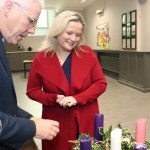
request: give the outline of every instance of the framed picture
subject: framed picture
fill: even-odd
[[[131,48],[130,43],[130,39],[127,39],[127,48]]]
[[[122,35],[125,36],[126,36],[126,27],[125,25],[122,29]]]
[[[130,13],[127,13],[127,23],[130,23]]]
[[[138,11],[135,10],[125,13],[122,14],[122,49],[127,50],[125,49],[130,50],[136,50],[137,40],[137,12]]]
[[[136,48],[135,47],[135,39],[132,39],[131,43],[132,45],[132,49]]]
[[[109,22],[101,24],[97,26],[96,25],[97,33],[97,45],[101,47],[103,49],[109,49],[109,43],[110,39],[109,34]]]
[[[126,48],[126,39],[122,39],[122,48]]]
[[[131,22],[135,22],[135,19],[136,15],[134,10],[132,13],[131,11]]]
[[[130,37],[131,33],[130,35],[130,26],[128,26],[127,29],[127,37]]]
[[[126,24],[127,20],[127,14],[125,13],[126,14],[122,14],[122,24]]]
[[[131,30],[131,34],[134,35],[135,35],[135,25],[132,25]]]

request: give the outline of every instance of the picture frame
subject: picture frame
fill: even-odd
[[[135,39],[132,39],[131,43],[132,45],[132,49],[136,48],[135,47]]]
[[[126,39],[122,39],[122,47],[125,48],[126,48]]]
[[[130,39],[127,39],[127,48],[131,48],[131,46]]]
[[[127,37],[130,37],[131,33],[130,35],[130,26],[128,26],[127,29]]]
[[[135,35],[136,34],[135,31],[135,27],[136,29],[135,25],[132,25],[131,28],[131,35]]]
[[[127,13],[127,23],[130,23],[130,13]]]
[[[122,35],[125,36],[126,36],[126,30],[127,32],[126,27],[125,25],[122,29]]]
[[[97,38],[96,36],[97,40],[97,46],[100,46],[102,50],[103,49],[109,49],[109,43],[110,39],[109,34],[109,22],[105,22],[107,23],[103,23],[101,24],[96,26],[97,32]]]
[[[132,13],[131,11],[131,20],[132,18],[131,22],[135,22],[135,19],[136,15],[134,10]]]
[[[131,10],[133,11],[127,12],[122,14],[122,19],[121,17],[122,23],[122,49],[127,50],[136,50],[137,40],[137,11],[135,10]]]
[[[126,14],[122,14],[122,24],[126,24],[127,20],[127,14],[125,13]]]

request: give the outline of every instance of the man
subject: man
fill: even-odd
[[[9,43],[15,44],[19,41],[24,37],[25,37],[29,34],[33,34],[35,29],[35,25],[40,14],[42,7],[42,3],[38,0],[0,0],[0,150],[5,150],[20,149],[21,146],[34,136],[41,139],[52,140],[56,136],[59,131],[59,123],[55,121],[51,120],[46,120],[34,117],[27,112],[18,107],[17,104],[16,96],[14,87],[11,74],[9,69],[5,51],[4,46],[4,42],[6,41]]]

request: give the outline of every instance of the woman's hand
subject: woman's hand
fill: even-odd
[[[77,103],[76,99],[74,97],[70,96],[66,96],[66,97],[62,95],[58,95],[57,98],[57,102],[58,102],[60,106],[65,107],[63,108],[75,106]]]
[[[66,96],[62,95],[57,95],[56,103],[57,101],[58,103]]]

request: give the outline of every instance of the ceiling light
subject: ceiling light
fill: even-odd
[[[82,3],[86,1],[87,0],[78,0]]]
[[[97,16],[98,15],[103,13],[105,11],[103,10],[105,9],[101,8],[97,10],[96,11]]]

